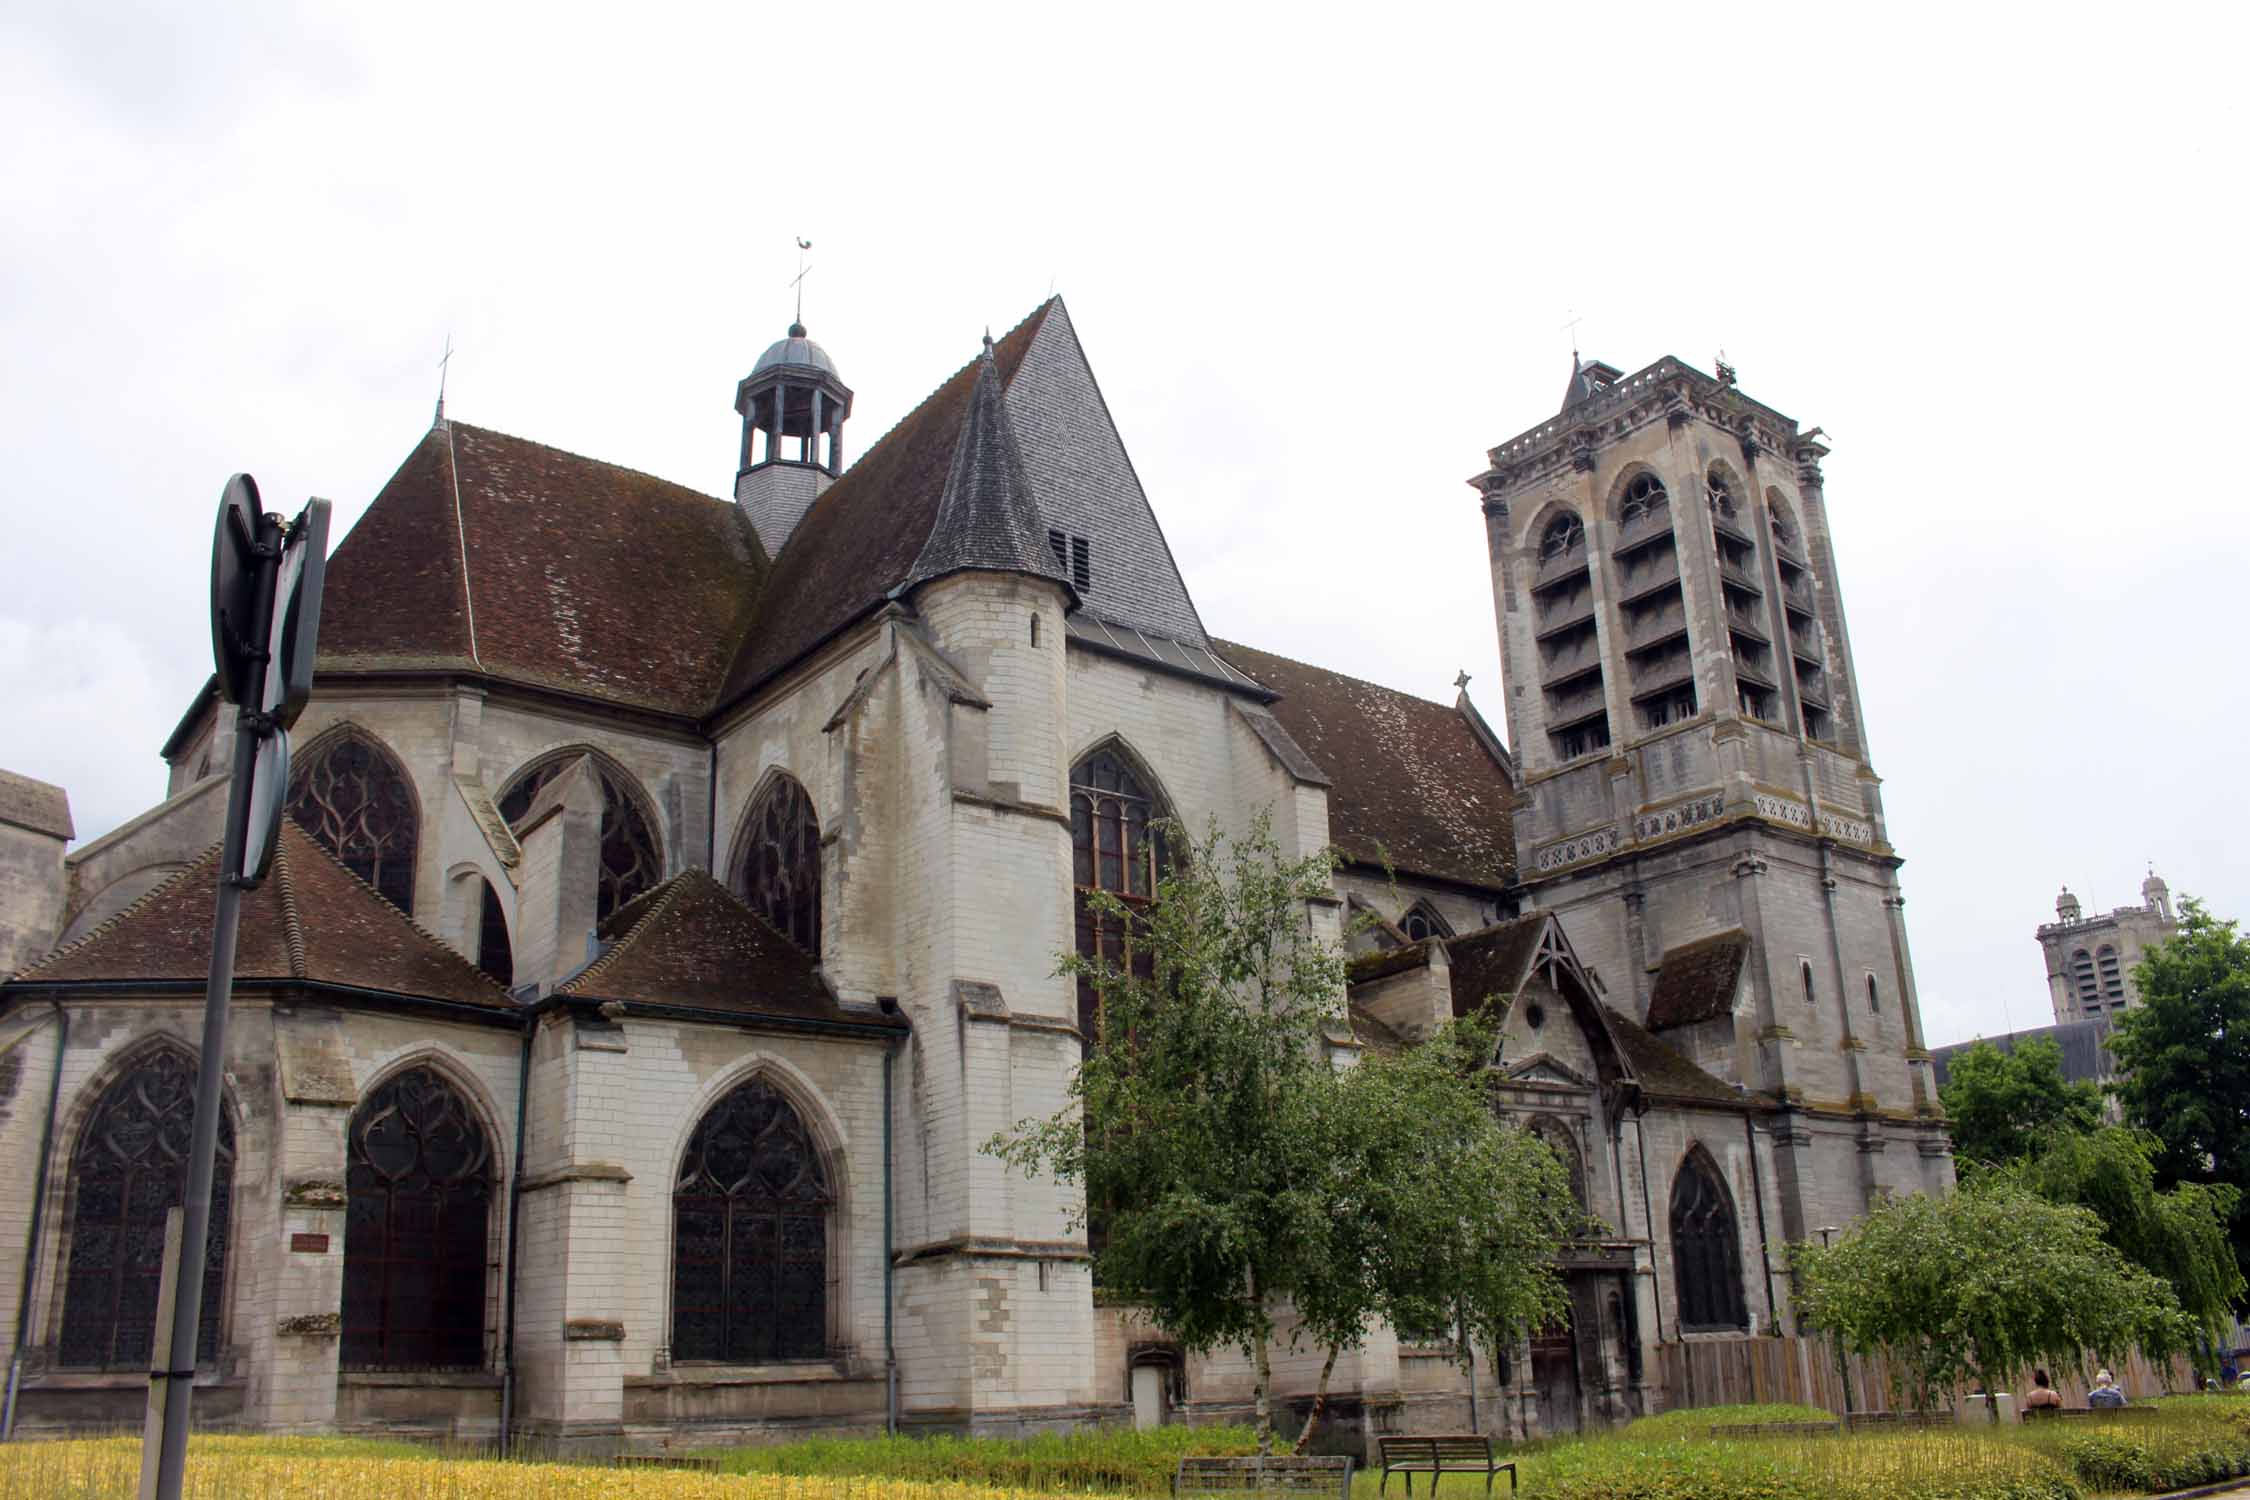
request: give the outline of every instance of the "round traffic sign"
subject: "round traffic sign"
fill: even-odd
[[[229,703],[243,705],[256,684],[254,653],[264,622],[255,620],[259,577],[256,549],[263,512],[256,483],[249,475],[239,473],[230,478],[221,495],[213,539],[211,585],[211,626],[215,669],[222,697]]]

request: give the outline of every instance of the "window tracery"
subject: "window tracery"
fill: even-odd
[[[1749,1324],[1741,1277],[1739,1240],[1731,1198],[1710,1159],[1699,1149],[1688,1154],[1677,1175],[1671,1197],[1670,1218],[1679,1325],[1685,1331],[1737,1330]]]
[[[349,1134],[341,1361],[347,1370],[475,1368],[483,1361],[492,1157],[486,1133],[462,1096],[433,1069],[407,1068],[371,1092],[355,1113]]]
[[[1584,549],[1585,540],[1583,523],[1576,514],[1565,512],[1549,524],[1540,542],[1540,557],[1542,562],[1547,562]]]
[[[1143,908],[1154,898],[1165,853],[1158,824],[1163,816],[1146,786],[1118,753],[1107,749],[1086,757],[1071,772],[1071,794],[1077,950],[1083,957],[1132,962],[1139,973],[1150,961],[1145,949],[1134,951],[1129,941],[1131,924],[1095,911],[1088,900],[1089,892],[1107,892],[1132,909]],[[1090,1046],[1098,1034],[1098,1002],[1091,982],[1082,976],[1078,987],[1080,1031],[1084,1043]]]
[[[601,860],[597,892],[597,918],[604,919],[661,880],[663,864],[660,845],[639,800],[622,783],[617,772],[600,757],[591,757],[602,793]],[[498,801],[498,811],[513,826],[523,818],[540,789],[569,768],[578,754],[566,753],[548,758],[518,776]]]
[[[1552,1150],[1567,1171],[1572,1199],[1582,1212],[1588,1209],[1585,1163],[1574,1136],[1568,1125],[1555,1117],[1541,1115],[1529,1121],[1529,1131]]]
[[[1415,903],[1400,920],[1399,927],[1409,940],[1419,942],[1433,937],[1449,938],[1455,935],[1451,927],[1426,899]]]
[[[341,731],[325,737],[292,776],[286,812],[355,874],[402,911],[412,912],[418,832],[417,806],[402,770],[388,753],[357,732]]]
[[[793,1105],[770,1083],[754,1078],[732,1089],[705,1115],[690,1138],[673,1197],[675,1224],[672,1353],[674,1360],[740,1363],[819,1358],[826,1356],[827,1226],[836,1199],[813,1141]]]
[[[1619,519],[1622,526],[1629,527],[1642,520],[1655,516],[1668,506],[1668,493],[1659,478],[1652,473],[1644,472],[1635,476],[1627,486],[1620,508]]]
[[[72,1158],[69,1251],[57,1361],[64,1368],[147,1370],[152,1356],[167,1211],[181,1202],[181,1181],[193,1119],[197,1066],[186,1054],[167,1045],[142,1056],[106,1089],[83,1129]],[[221,1110],[195,1363],[216,1359],[230,1215],[234,1130]]]
[[[738,894],[795,944],[818,957],[821,951],[821,863],[819,826],[808,795],[796,780],[784,774],[775,776],[758,796],[746,820],[746,831],[735,883]]]

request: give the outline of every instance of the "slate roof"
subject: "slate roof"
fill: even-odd
[[[598,931],[612,945],[584,970],[556,988],[561,995],[800,1021],[842,1022],[904,1028],[903,1018],[847,1014],[823,982],[814,961],[705,871],[692,868],[669,879],[612,914]]]
[[[1234,666],[1281,696],[1270,707],[1275,717],[1332,781],[1329,802],[1331,840],[1347,860],[1372,865],[1388,860],[1398,871],[1494,890],[1508,886],[1514,875],[1513,791],[1508,776],[1458,709],[1242,645],[1220,641],[1213,643]]]
[[[2102,1081],[2115,1076],[2116,1069],[2105,1048],[2113,1028],[2109,1021],[2088,1019],[2006,1033],[1931,1049],[1934,1080],[1941,1089],[1949,1080],[1951,1063],[1973,1047],[1988,1042],[2003,1052],[2012,1054],[2026,1041],[2043,1038],[2054,1040],[2060,1049],[2062,1074],[2067,1082]]]
[[[775,560],[750,628],[726,675],[717,706],[729,703],[880,604],[909,578],[930,537],[951,477],[984,362],[980,357],[960,369],[857,460],[808,510]],[[1051,306],[1052,298],[996,343],[990,358],[1001,386],[1014,376]]]
[[[1649,1007],[1649,1029],[1655,1031],[1717,1019],[1731,1013],[1742,969],[1749,952],[1749,937],[1742,929],[1730,929],[1666,951],[1661,961]]]
[[[13,772],[0,769],[0,822],[66,840],[74,838],[75,834],[66,791],[61,787]]]
[[[284,822],[272,874],[242,900],[235,973],[240,980],[300,980],[508,1011],[518,1008],[504,989],[381,897],[291,822]],[[190,865],[73,944],[18,972],[12,983],[115,983],[205,980],[209,961],[218,848],[215,844]]]
[[[1770,1097],[1745,1091],[1712,1075],[1620,1011],[1604,1004],[1609,1025],[1620,1049],[1646,1093],[1654,1098],[1760,1108],[1773,1104]]]
[[[1017,439],[1009,419],[992,343],[988,342],[980,360],[964,423],[931,528],[905,582],[909,588],[966,569],[1026,573],[1062,584],[1075,606],[1077,597],[1051,547],[1027,478]]]
[[[325,587],[320,645],[322,670],[456,669],[579,693],[634,707],[694,716],[709,708],[737,651],[767,563],[738,506],[654,477],[500,433],[453,421],[431,429],[332,555]]]

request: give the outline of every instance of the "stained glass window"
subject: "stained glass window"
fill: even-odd
[[[597,897],[597,918],[605,918],[660,881],[662,874],[662,858],[657,839],[637,797],[623,783],[618,772],[598,758],[593,759],[602,793],[601,864]],[[577,754],[562,754],[535,765],[512,782],[497,803],[499,812],[513,825],[527,813],[537,792],[576,761]]]
[[[167,1211],[181,1202],[181,1184],[194,1113],[196,1065],[184,1052],[167,1046],[144,1055],[106,1090],[82,1132],[72,1159],[72,1193],[64,1308],[56,1360],[64,1367],[147,1370],[152,1356]],[[198,1364],[215,1359],[225,1274],[234,1132],[221,1112],[196,1355]]]
[[[809,797],[795,779],[782,775],[774,777],[751,808],[736,877],[736,892],[798,946],[817,956],[821,943],[820,838],[818,824]]]
[[[351,1369],[475,1368],[483,1362],[492,1158],[485,1132],[460,1094],[432,1069],[417,1066],[401,1072],[369,1094],[354,1115],[349,1134],[341,1363]]]
[[[1671,1234],[1680,1326],[1687,1331],[1737,1330],[1747,1326],[1737,1229],[1732,1201],[1711,1160],[1699,1150],[1690,1153],[1676,1177],[1670,1204]]]
[[[674,1195],[675,1228],[672,1357],[677,1361],[757,1362],[823,1358],[827,1352],[827,1224],[835,1199],[817,1151],[799,1115],[784,1096],[767,1082],[755,1078],[731,1090],[705,1115],[690,1139]]]
[[[1157,825],[1163,815],[1148,790],[1119,754],[1104,750],[1089,756],[1072,771],[1071,790],[1077,949],[1081,955],[1123,961],[1128,957],[1130,921],[1123,923],[1094,911],[1087,899],[1089,891],[1106,891],[1135,909],[1153,900],[1164,857],[1163,841]],[[1098,1005],[1092,983],[1081,976],[1078,997],[1080,1030],[1089,1045],[1098,1034]],[[1147,965],[1146,949],[1131,956],[1136,965]]]
[[[314,746],[312,755],[292,774],[288,812],[312,837],[401,911],[412,911],[418,828],[417,806],[402,770],[386,751],[355,731],[330,734]]]

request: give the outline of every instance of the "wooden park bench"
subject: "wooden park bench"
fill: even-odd
[[[2145,1405],[2140,1406],[2126,1405],[2113,1407],[2043,1407],[2022,1409],[2019,1415],[2020,1422],[2029,1423],[2047,1420],[2068,1420],[2137,1419],[2154,1417],[2156,1407]]]
[[[1182,1456],[1173,1480],[1173,1494],[1181,1500],[1237,1500],[1242,1495],[1278,1493],[1329,1497],[1333,1500],[1349,1500],[1352,1465],[1350,1456],[1245,1455],[1241,1456]]]
[[[1382,1494],[1393,1471],[1405,1474],[1406,1492],[1410,1497],[1415,1473],[1430,1474],[1430,1493],[1434,1496],[1443,1473],[1483,1474],[1489,1496],[1495,1475],[1505,1470],[1511,1482],[1511,1496],[1515,1493],[1518,1481],[1514,1461],[1494,1459],[1490,1438],[1480,1435],[1393,1436],[1385,1435],[1378,1437],[1383,1472],[1377,1491]]]
[[[1922,1428],[1957,1425],[1957,1416],[1952,1410],[1924,1410],[1900,1412],[1878,1411],[1852,1413],[1844,1419],[1846,1428],[1855,1431],[1871,1428],[1898,1426],[1914,1428]]]
[[[638,1469],[677,1469],[722,1472],[722,1461],[718,1456],[648,1452],[644,1453],[618,1453],[613,1460],[614,1467]]]

